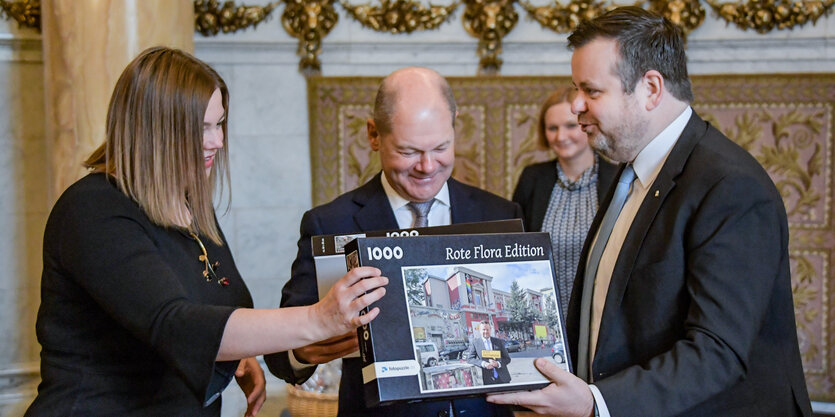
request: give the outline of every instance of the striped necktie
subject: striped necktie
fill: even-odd
[[[414,228],[427,227],[428,225],[428,215],[431,208],[435,200],[434,198],[430,200],[423,202],[410,202],[407,204],[408,208],[412,211],[415,216],[415,220],[413,226]]]

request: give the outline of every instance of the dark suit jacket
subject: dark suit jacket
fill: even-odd
[[[628,232],[615,265],[602,316],[597,348],[592,367],[594,380],[610,410],[618,410],[618,416],[777,416],[812,415],[797,342],[789,267],[787,219],[783,202],[771,179],[753,157],[694,113],[644,200]],[[599,210],[585,244],[569,308],[567,331],[572,357],[576,362],[580,306],[585,262],[593,236],[613,195],[611,189]]]
[[[556,159],[534,164],[525,167],[517,183],[513,196],[513,201],[519,204],[522,208],[525,231],[530,232],[537,232],[541,229],[554,186],[557,180]],[[606,161],[601,157],[597,157],[599,163],[597,189],[598,201],[602,202],[607,191],[614,181],[617,170],[616,165]]]
[[[330,203],[314,208],[305,213],[301,222],[297,256],[292,266],[292,277],[283,288],[281,306],[309,305],[318,301],[318,292],[310,239],[314,235],[348,233],[398,228],[397,222],[382,185],[380,173],[367,183],[338,197]],[[448,409],[449,401],[394,405],[369,409],[365,408],[360,360],[356,358],[343,359],[343,372],[340,386],[339,416],[435,416],[440,411]],[[452,223],[460,223],[520,218],[522,213],[517,205],[493,194],[450,179],[448,183],[450,198]],[[482,398],[455,400],[455,407],[462,416],[500,416],[511,415],[505,407],[499,407],[489,404]],[[312,366],[300,379],[294,375],[286,352],[265,356],[265,360],[272,373],[290,383],[300,383],[307,379],[314,370]]]
[[[468,362],[481,368],[482,374],[483,383],[486,385],[492,384],[507,383],[511,382],[511,376],[507,367],[511,360],[503,340],[495,337],[490,338],[493,350],[498,350],[501,354],[501,358],[499,359],[500,367],[496,369],[497,373],[497,377],[493,378],[493,370],[482,368],[481,367],[482,361],[486,360],[482,357],[482,352],[485,348],[481,336],[479,335],[473,337],[472,341],[467,352]]]

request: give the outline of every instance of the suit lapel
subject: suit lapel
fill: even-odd
[[[387,196],[382,185],[381,175],[379,172],[374,178],[357,190],[353,197],[353,201],[360,207],[353,215],[354,220],[358,227],[358,230],[369,231],[388,229],[399,229],[398,225]]]
[[[447,182],[450,196],[451,216],[451,223],[454,224],[475,222],[482,220],[483,216],[481,215],[482,207],[477,204],[473,204],[471,197],[471,193],[457,181],[451,178]]]
[[[676,184],[675,180],[682,172],[687,161],[695,146],[704,135],[707,129],[706,123],[693,112],[689,121],[667,159],[657,177],[651,186],[632,223],[619,253],[612,275],[601,320],[598,343],[598,348],[606,342],[606,324],[612,320],[618,311],[638,256],[642,248],[647,234],[667,197]]]

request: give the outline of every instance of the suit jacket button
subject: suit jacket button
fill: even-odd
[[[440,417],[449,417],[449,412],[446,410],[442,410],[437,413],[437,416]]]

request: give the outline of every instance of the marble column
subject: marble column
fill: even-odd
[[[0,36],[0,232],[5,238],[0,244],[0,264],[4,273],[0,277],[0,361],[0,416],[20,416],[32,401],[39,378],[39,347],[35,334],[35,315],[40,302],[41,248],[46,217],[54,201],[66,187],[84,173],[80,163],[104,138],[106,112],[113,85],[127,63],[144,48],[161,44],[193,51],[194,27],[194,10],[192,0],[41,0],[42,33],[13,30]]]
[[[42,18],[47,151],[49,156],[50,201],[54,201],[65,188],[84,174],[81,163],[104,139],[107,108],[113,86],[127,63],[140,52],[149,46],[164,45],[178,48],[191,52],[194,46],[194,7],[191,0],[43,0],[41,9]]]

